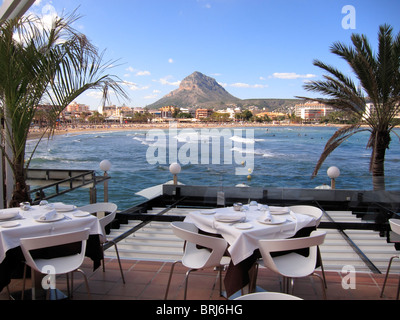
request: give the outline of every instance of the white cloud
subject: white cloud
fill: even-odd
[[[144,70],[140,70],[136,69],[131,66],[130,66],[125,70],[128,71],[130,73],[135,73],[136,76],[146,76],[151,75],[150,71]]]
[[[267,88],[268,86],[269,85],[255,84],[239,83],[235,83],[228,86],[239,88]]]
[[[168,63],[172,64],[173,62],[174,64],[174,61],[171,57],[169,60],[168,58]]]
[[[149,88],[149,86],[143,86],[141,88],[138,84],[131,82],[127,81],[123,81],[123,85],[127,86],[130,90],[135,91],[141,90],[145,90]]]
[[[316,75],[312,74],[308,74],[302,75],[294,73],[275,73],[271,76],[274,78],[281,79],[308,79],[316,77]]]
[[[148,76],[152,74],[148,71],[138,71],[136,74],[136,76]]]
[[[172,81],[168,80],[172,78],[172,76],[165,76],[167,77],[161,78],[158,80],[153,80],[153,81],[161,83],[163,85],[179,86],[181,81],[170,82]]]

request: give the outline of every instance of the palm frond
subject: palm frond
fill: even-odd
[[[313,178],[317,175],[319,170],[324,162],[331,153],[345,141],[353,135],[359,132],[365,131],[369,130],[360,128],[360,125],[352,125],[344,127],[337,130],[334,135],[330,138],[326,144],[324,149],[314,169],[312,176]]]

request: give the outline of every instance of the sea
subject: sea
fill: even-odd
[[[252,187],[307,188],[315,188],[325,184],[330,185],[330,179],[327,175],[327,169],[333,165],[340,169],[340,175],[336,180],[336,189],[372,190],[372,178],[369,168],[371,150],[366,148],[369,136],[369,131],[359,133],[348,139],[326,159],[317,176],[312,178],[314,168],[328,140],[338,128],[330,126],[321,127],[311,126],[228,127],[193,129],[180,129],[173,126],[167,129],[163,129],[69,133],[42,140],[31,161],[30,168],[52,169],[95,170],[97,175],[104,175],[99,166],[101,160],[109,160],[112,165],[108,173],[111,177],[108,184],[109,201],[117,203],[119,210],[127,209],[147,200],[136,193],[144,189],[171,181],[173,177],[169,169],[171,163],[178,162],[181,166],[181,171],[178,175],[178,182],[188,185],[213,186],[226,186],[247,185]],[[400,190],[400,138],[392,132],[392,140],[385,160],[386,190]],[[82,188],[51,200],[80,205],[89,204],[89,190]],[[97,201],[103,201],[103,188],[100,184],[97,188]],[[29,140],[27,147],[28,155],[37,141]],[[396,128],[396,132],[400,137],[400,129]]]

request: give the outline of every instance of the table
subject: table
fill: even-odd
[[[86,255],[90,257],[94,262],[94,269],[100,265],[102,254],[99,237],[103,233],[98,218],[92,215],[83,212],[77,209],[70,211],[57,211],[58,215],[49,221],[41,221],[38,219],[50,210],[44,206],[32,206],[28,211],[20,210],[15,218],[5,221],[0,219],[0,291],[8,284],[12,276],[13,270],[23,257],[20,248],[20,238],[50,235],[76,231],[88,228],[90,229],[90,236],[88,241]],[[4,209],[5,212],[19,209]],[[12,227],[6,227],[11,223],[16,225]]]
[[[282,214],[284,208],[270,207],[273,219],[285,221],[283,223],[275,224],[268,224],[262,223],[257,220],[265,214],[260,209],[260,205],[245,206],[245,224],[234,222],[222,222],[216,220],[215,216],[231,215],[234,211],[233,207],[220,208],[213,210],[203,210],[190,212],[184,221],[193,223],[202,231],[208,233],[222,236],[229,244],[228,251],[231,258],[231,262],[224,281],[228,296],[239,290],[249,283],[250,279],[248,272],[258,257],[258,241],[262,239],[281,239],[294,237],[303,231],[310,228],[315,228],[316,221],[313,217],[288,210],[286,214]],[[247,229],[242,229],[242,227],[250,227]],[[274,215],[274,211],[280,215]]]

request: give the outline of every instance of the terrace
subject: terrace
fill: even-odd
[[[327,300],[391,300],[396,299],[399,267],[394,264],[383,297],[380,296],[388,261],[397,252],[395,246],[396,238],[389,230],[387,219],[395,214],[398,208],[398,204],[389,199],[399,199],[396,192],[381,193],[379,199],[371,200],[372,192],[335,190],[232,188],[227,188],[163,185],[163,195],[118,213],[108,237],[118,242],[126,284],[122,282],[117,261],[113,254],[112,248],[106,251],[106,273],[99,268],[93,272],[91,260],[87,259],[83,267],[89,278],[92,300],[163,300],[167,284],[168,276],[172,262],[180,258],[183,243],[174,237],[168,223],[172,221],[183,220],[189,211],[201,208],[215,208],[221,199],[216,193],[223,191],[225,204],[229,206],[236,200],[254,199],[260,202],[280,205],[309,204],[322,208],[325,214],[318,229],[327,231],[326,241],[321,248],[327,283]],[[210,269],[197,272],[190,278],[188,296],[188,300],[225,301],[225,297],[220,297],[218,285],[218,272]],[[312,277],[296,280],[293,294],[307,300],[323,300],[323,295],[319,282]],[[267,269],[260,268],[257,279],[257,286],[269,291],[280,292],[280,278]],[[184,279],[186,268],[177,265],[171,286],[169,300],[183,300]],[[87,300],[87,296],[82,279],[77,276],[73,300]],[[356,271],[355,287],[345,288],[351,285],[348,270],[342,268],[346,265],[354,266]],[[15,278],[10,285],[10,292],[15,293],[21,290],[21,280]],[[65,279],[60,277],[57,285],[60,290],[66,289]],[[0,299],[8,300],[5,290],[0,294]]]

